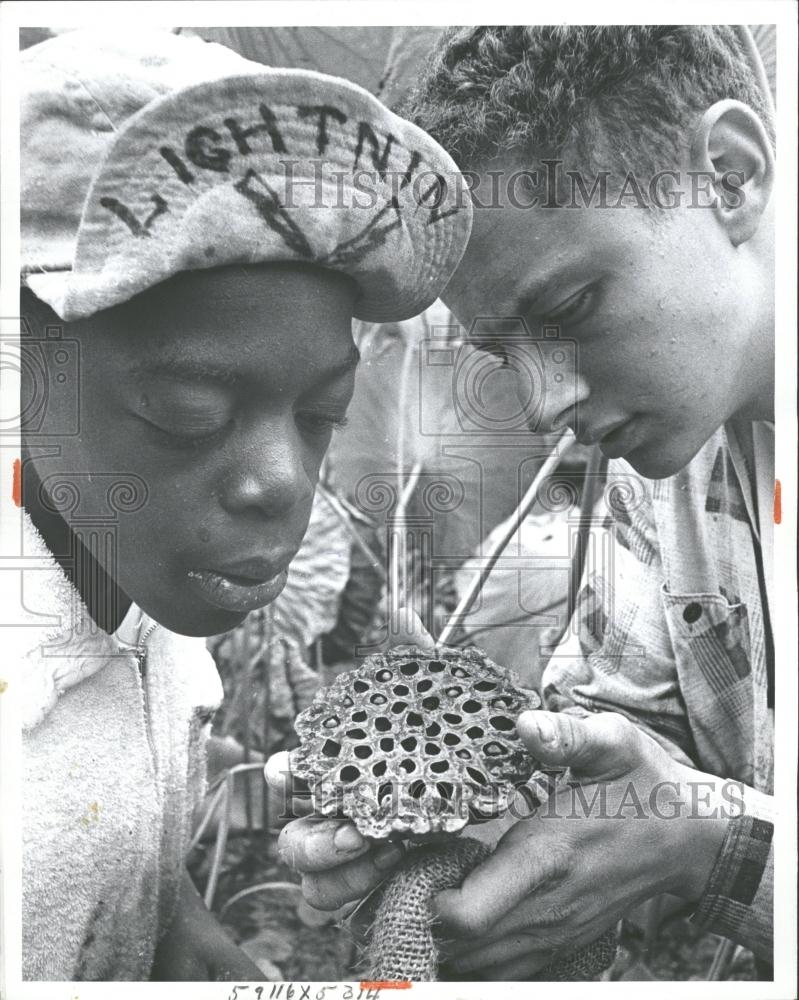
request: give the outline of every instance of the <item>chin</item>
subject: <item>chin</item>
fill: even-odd
[[[149,608],[141,605],[144,611],[155,621],[171,632],[188,637],[205,638],[227,632],[235,628],[243,622],[248,614],[238,612],[234,613],[219,609],[194,607],[179,608],[173,602],[168,608]]]
[[[671,453],[650,445],[634,449],[623,457],[625,461],[644,478],[653,480],[664,479],[677,474],[692,460],[696,453],[696,450],[687,455]]]

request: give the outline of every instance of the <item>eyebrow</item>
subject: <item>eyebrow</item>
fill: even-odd
[[[166,356],[142,360],[129,369],[134,376],[160,377],[188,383],[219,382],[230,384],[244,379],[249,374],[233,363],[228,365],[195,358]],[[327,369],[322,373],[317,381],[331,381],[354,370],[362,357],[357,347],[353,343],[347,356],[342,362]]]
[[[332,381],[341,376],[346,375],[353,371],[357,366],[362,358],[359,350],[355,344],[352,344],[345,360],[338,364],[324,371],[318,380],[320,382]]]

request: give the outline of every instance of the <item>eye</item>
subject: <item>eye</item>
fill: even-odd
[[[580,322],[590,314],[595,305],[597,289],[597,285],[590,285],[576,293],[558,306],[544,317],[544,324],[567,325],[574,325]]]
[[[296,414],[296,421],[301,430],[308,435],[320,437],[342,428],[347,425],[347,417],[342,413],[330,413],[318,411],[303,411]]]
[[[215,443],[224,437],[232,423],[231,420],[220,428],[209,431],[205,431],[198,433],[176,433],[172,431],[168,431],[156,424],[142,418],[138,418],[145,425],[161,445],[173,450],[195,450]]]

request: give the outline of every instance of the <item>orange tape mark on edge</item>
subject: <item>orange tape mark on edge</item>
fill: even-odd
[[[21,493],[21,460],[18,458],[14,460],[13,467],[12,494],[12,500],[17,507],[21,507],[22,500]]]
[[[412,986],[412,981],[360,981],[360,989],[410,989]]]
[[[775,479],[774,498],[774,520],[775,524],[780,524],[782,519],[781,504],[781,483],[779,479]]]

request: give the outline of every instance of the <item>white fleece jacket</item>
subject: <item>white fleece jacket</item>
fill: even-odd
[[[39,568],[24,573],[24,606],[31,616],[31,627],[14,630],[26,640],[23,655],[23,978],[30,980],[143,980],[149,977],[157,941],[171,920],[188,841],[193,807],[205,789],[205,742],[210,716],[222,697],[221,683],[203,640],[177,636],[158,625],[134,605],[114,635],[99,630],[31,522],[24,519],[25,555],[37,557]]]

